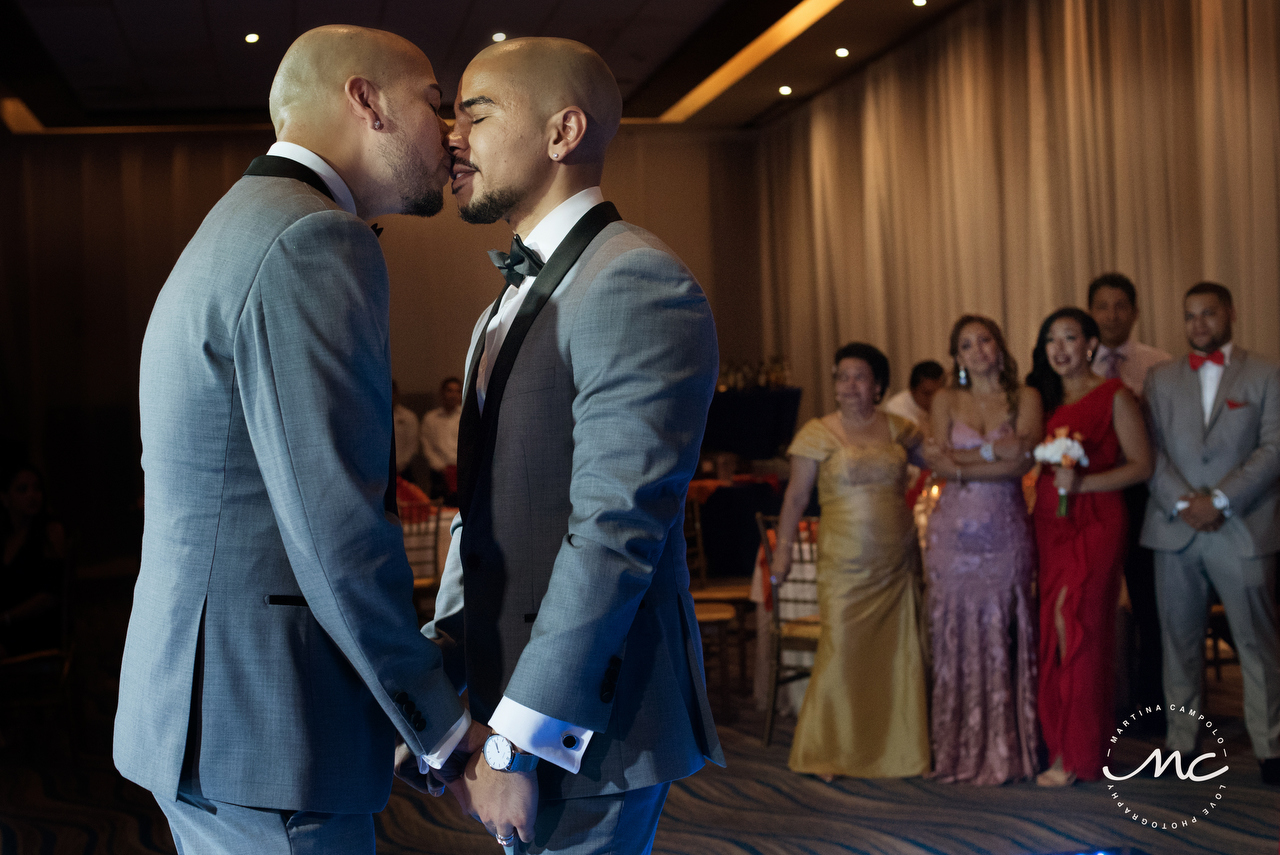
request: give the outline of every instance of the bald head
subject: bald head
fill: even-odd
[[[384,89],[412,74],[431,73],[430,63],[420,49],[406,39],[385,31],[346,25],[329,25],[305,32],[288,49],[276,73],[270,93],[269,108],[278,139],[286,139],[290,135],[326,133],[346,112],[345,86],[352,77],[363,78]]]
[[[617,132],[622,112],[622,99],[615,78],[605,62],[594,50],[579,42],[558,38],[521,38],[504,41],[486,48],[473,59],[469,68],[481,68],[490,73],[502,76],[522,97],[537,121],[545,121],[566,108],[577,107],[586,114],[588,121],[587,135],[575,153],[581,158],[602,161],[606,148]]]

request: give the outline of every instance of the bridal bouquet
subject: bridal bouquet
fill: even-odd
[[[1088,466],[1089,461],[1081,442],[1082,437],[1079,433],[1071,434],[1069,427],[1063,426],[1055,429],[1054,434],[1048,437],[1034,449],[1034,458],[1038,463],[1060,466],[1069,470],[1078,464]],[[1057,517],[1065,517],[1067,513],[1067,491],[1059,487],[1058,492],[1059,498],[1057,512]]]

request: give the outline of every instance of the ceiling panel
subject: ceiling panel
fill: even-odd
[[[623,93],[628,117],[656,117],[790,10],[796,0],[364,0],[0,0],[0,86],[18,94],[46,124],[145,124],[266,122],[270,83],[287,46],[303,31],[328,22],[380,27],[405,36],[427,52],[450,103],[466,63],[500,31],[512,36],[543,35],[577,39],[595,48],[613,70]],[[907,0],[848,0],[693,117],[694,124],[737,128],[784,111],[937,19],[964,0],[931,0],[922,10]],[[837,41],[852,52],[848,60],[836,60],[831,53]],[[796,91],[786,100],[776,92],[784,81]],[[261,37],[255,45],[243,41],[250,31]]]

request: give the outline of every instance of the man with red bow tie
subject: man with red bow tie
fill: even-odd
[[[1156,553],[1156,592],[1162,632],[1168,748],[1193,757],[1201,728],[1203,649],[1210,586],[1222,601],[1242,668],[1245,723],[1266,784],[1280,785],[1280,641],[1277,636],[1275,597],[1276,552],[1280,550],[1280,375],[1277,365],[1231,343],[1235,312],[1230,291],[1218,283],[1204,282],[1191,287],[1184,300],[1184,321],[1191,354],[1152,370],[1145,386],[1158,451],[1141,543]]]

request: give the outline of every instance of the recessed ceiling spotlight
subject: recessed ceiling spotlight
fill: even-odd
[[[846,48],[841,47],[841,48],[836,49],[835,53],[837,57],[841,58],[845,58],[849,56],[849,50]]]
[[[258,42],[260,38],[258,34],[254,33],[250,33],[245,35],[244,39],[246,43],[253,44]]]
[[[927,0],[912,0],[913,4],[918,7],[922,7],[926,5]]]
[[[497,32],[492,35],[492,41],[497,42],[501,42],[506,40],[507,36],[504,32]]]
[[[792,94],[792,87],[784,85],[779,87],[779,93],[784,96]]]

